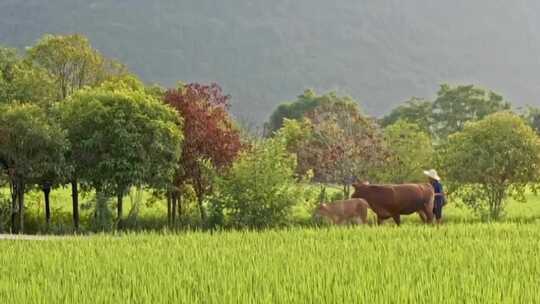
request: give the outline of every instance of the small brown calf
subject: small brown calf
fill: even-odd
[[[328,204],[324,203],[318,206],[315,211],[314,214],[315,217],[324,217],[330,220],[333,224],[338,225],[342,225],[347,223],[351,221],[357,224],[367,224],[367,219],[369,204],[363,199],[354,198],[346,200],[336,201]]]

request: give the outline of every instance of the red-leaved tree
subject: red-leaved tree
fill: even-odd
[[[235,127],[228,112],[230,96],[224,94],[220,86],[214,83],[208,85],[194,83],[183,85],[177,89],[171,89],[164,95],[165,102],[177,110],[179,114],[183,119],[184,142],[180,162],[180,166],[174,182],[175,191],[171,192],[169,212],[171,216],[170,220],[174,222],[176,214],[176,208],[179,197],[179,191],[185,184],[191,184],[197,196],[197,200],[202,221],[206,221],[206,214],[202,204],[206,194],[211,190],[211,184],[204,172],[202,160],[210,161],[213,166],[219,170],[224,168],[231,164],[242,147],[239,130]],[[181,213],[181,206],[178,204],[178,213]]]

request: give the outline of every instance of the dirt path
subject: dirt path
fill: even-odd
[[[34,241],[39,240],[37,241],[50,240],[57,240],[64,239],[67,237],[59,236],[49,236],[29,235],[22,235],[4,234],[0,234],[0,241],[3,240],[25,240]]]

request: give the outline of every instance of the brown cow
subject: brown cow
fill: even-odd
[[[386,219],[393,218],[397,225],[400,225],[400,215],[406,215],[418,212],[423,221],[431,224],[433,220],[434,190],[430,184],[413,184],[391,185],[371,185],[367,183],[354,183],[355,192],[351,197],[365,199],[368,203],[371,209],[376,213],[378,225]]]
[[[339,225],[345,224],[351,220],[357,224],[367,224],[367,219],[369,204],[363,199],[350,199],[346,200],[337,201],[327,204],[323,203],[317,207],[314,213],[314,217],[325,217],[331,220],[334,224]]]

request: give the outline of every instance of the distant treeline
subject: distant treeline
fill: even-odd
[[[395,183],[422,181],[422,169],[438,167],[449,184],[451,192],[483,217],[499,219],[507,197],[522,199],[525,190],[536,185],[540,174],[540,146],[538,136],[533,129],[540,130],[540,110],[531,108],[518,114],[501,95],[472,85],[458,86],[442,85],[435,101],[413,98],[380,121],[364,115],[354,99],[333,92],[322,95],[306,90],[296,101],[279,106],[272,115],[261,137],[234,120],[229,113],[230,98],[218,84],[180,83],[175,88],[165,89],[155,85],[145,85],[122,64],[104,56],[82,35],[46,35],[22,54],[10,48],[0,48],[0,183],[10,189],[9,197],[0,199],[9,211],[8,222],[12,233],[24,233],[25,193],[36,188],[43,192],[46,224],[51,224],[50,192],[57,187],[71,187],[74,232],[89,229],[80,226],[79,191],[93,191],[95,195],[93,226],[96,230],[125,229],[123,199],[133,187],[146,189],[167,203],[169,225],[175,226],[188,204],[194,204],[199,211],[201,228],[233,227],[238,228],[263,228],[290,224],[292,207],[302,205],[308,211],[315,204],[329,199],[323,192],[313,193],[304,186],[312,182],[342,185],[344,197],[350,196],[350,184],[356,179]],[[111,197],[115,199],[116,217],[112,217],[109,209]]]

